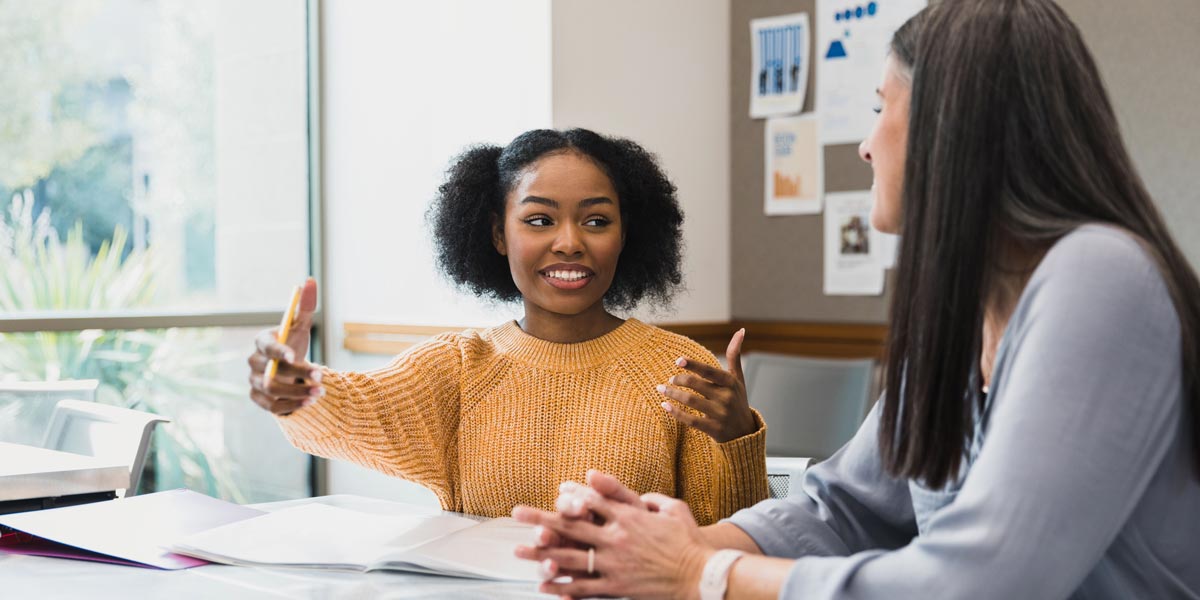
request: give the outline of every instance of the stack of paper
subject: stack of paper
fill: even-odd
[[[0,515],[0,524],[41,539],[0,547],[0,552],[51,556],[150,566],[165,569],[180,569],[205,564],[201,560],[168,552],[166,546],[187,535],[264,514],[258,510],[242,506],[183,489],[61,508]]]

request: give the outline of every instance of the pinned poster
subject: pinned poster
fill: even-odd
[[[870,217],[872,200],[869,191],[825,194],[824,243],[824,294],[829,295],[879,295],[883,293],[884,277],[884,268],[880,263],[878,241],[871,236]]]
[[[872,111],[877,105],[875,91],[881,80],[893,33],[908,19],[927,5],[926,0],[817,0],[816,7],[817,46],[814,52],[817,63],[817,90],[816,107],[822,117],[822,143],[827,144],[857,143],[867,137],[874,122]]]
[[[754,118],[800,113],[804,102],[810,62],[809,49],[809,21],[807,12],[751,20],[751,35],[752,51],[750,116]]]
[[[823,154],[819,139],[819,119],[813,114],[792,117],[774,118],[767,120],[765,128],[765,186],[764,211],[766,215],[816,214],[821,212],[823,185]]]

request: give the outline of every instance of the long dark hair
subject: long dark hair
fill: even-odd
[[[1115,115],[1092,58],[1074,24],[1052,0],[949,0],[925,9],[896,32],[892,42],[893,57],[913,71],[899,256],[892,306],[885,395],[878,438],[884,463],[891,474],[918,479],[937,489],[958,475],[971,431],[973,392],[968,389],[980,358],[985,304],[997,281],[998,259],[1004,248],[1045,249],[1077,227],[1091,222],[1115,225],[1138,237],[1159,265],[1180,320],[1186,418],[1193,421],[1196,463],[1200,469],[1200,393],[1196,372],[1200,364],[1200,282],[1169,233],[1133,165],[1120,136]]]

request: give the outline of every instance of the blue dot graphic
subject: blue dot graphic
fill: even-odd
[[[870,2],[867,7],[867,13],[872,16],[876,14],[877,10],[877,2]]]
[[[850,20],[852,17],[852,11],[848,9],[843,13],[843,18],[846,20]]]
[[[842,17],[841,13],[836,13],[835,16],[835,21],[840,21]]]
[[[856,17],[860,19],[863,17],[864,9],[860,6],[856,8],[855,13]]]

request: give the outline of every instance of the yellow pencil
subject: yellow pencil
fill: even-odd
[[[286,344],[289,331],[292,325],[299,303],[302,291],[302,286],[296,286],[293,291],[288,309],[284,314],[282,320],[277,336],[277,341],[282,344]],[[264,379],[264,383],[272,381],[275,377],[278,366],[276,359],[271,359],[268,363],[265,372]]]

